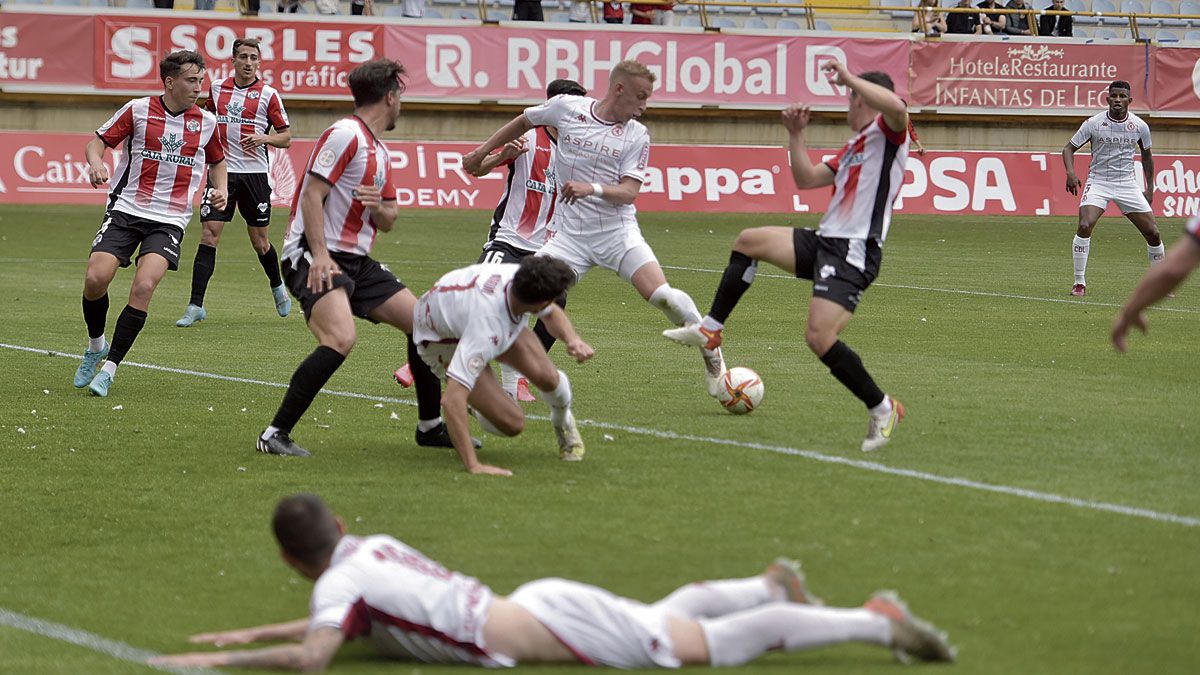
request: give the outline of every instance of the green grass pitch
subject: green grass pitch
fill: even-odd
[[[613,274],[593,270],[572,293],[568,311],[598,356],[582,366],[553,353],[572,378],[588,459],[579,465],[558,462],[552,431],[542,416],[515,440],[487,437],[482,459],[515,470],[511,479],[468,476],[452,453],[416,447],[414,397],[389,379],[404,357],[403,337],[392,329],[359,322],[359,344],[327,388],[370,398],[321,395],[293,434],[315,457],[292,461],[253,452],[253,439],[270,420],[284,390],[267,384],[202,377],[200,373],[282,384],[315,344],[298,313],[280,320],[239,220],[226,229],[208,299],[209,319],[187,331],[173,326],[186,304],[199,225],[188,230],[181,270],[163,280],[129,361],[178,370],[123,366],[107,399],[71,387],[76,360],[47,352],[82,353],[85,331],[79,305],[86,254],[101,215],[99,208],[7,207],[0,209],[0,342],[44,352],[0,348],[0,438],[4,540],[0,561],[0,609],[57,622],[157,653],[186,650],[189,633],[298,618],[306,613],[310,585],[284,567],[272,543],[267,521],[276,498],[300,490],[322,493],[356,533],[388,532],[504,593],[530,578],[555,575],[595,583],[636,599],[655,600],[686,581],[753,575],[778,554],[802,559],[815,592],[834,605],[857,605],[879,588],[897,588],[916,611],[951,633],[963,673],[1194,673],[1200,620],[1200,503],[1197,423],[1200,299],[1195,280],[1150,315],[1151,331],[1120,356],[1106,342],[1111,319],[1147,265],[1144,243],[1127,221],[1102,219],[1093,240],[1087,298],[1070,299],[1072,219],[899,216],[885,248],[883,270],[845,335],[884,389],[905,403],[910,414],[889,446],[870,457],[859,452],[866,413],[803,345],[808,286],[765,266],[726,330],[726,361],[755,368],[767,383],[764,407],[749,416],[732,417],[704,395],[700,357],[661,338],[666,321]],[[758,224],[813,225],[812,216],[644,214],[641,225],[672,280],[706,311],[737,230]],[[395,231],[379,236],[374,254],[418,292],[451,268],[473,262],[487,229],[485,212],[403,211]],[[150,669],[64,642],[0,625],[0,670],[17,673],[127,673]],[[744,670],[780,673],[890,673],[899,668],[883,649],[847,646],[800,654],[772,654]],[[459,669],[377,662],[358,645],[343,650],[333,667],[346,673],[449,672]],[[109,336],[132,277],[125,269],[112,285]],[[997,492],[919,477],[955,478],[1014,490]],[[1168,246],[1182,234],[1178,219],[1160,223]],[[1145,509],[1150,517],[1103,511],[1100,503]],[[837,459],[869,461],[918,476],[898,475]],[[1074,504],[1036,500],[1015,490],[1074,499]],[[287,214],[276,212],[272,238],[278,244]]]

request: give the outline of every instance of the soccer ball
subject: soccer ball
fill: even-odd
[[[764,386],[761,377],[754,371],[745,367],[733,367],[726,372],[723,379],[723,387],[718,399],[721,403],[730,413],[739,415],[748,413],[759,407],[764,395]]]

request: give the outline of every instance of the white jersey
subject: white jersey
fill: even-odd
[[[594,113],[599,101],[585,96],[559,95],[542,104],[526,109],[523,115],[535,126],[551,126],[558,130],[558,150],[556,158],[555,173],[560,184],[570,181],[616,185],[626,176],[645,183],[650,149],[650,138],[647,128],[635,119],[622,124],[602,120]],[[552,231],[574,234],[616,231],[637,226],[636,209],[632,204],[618,205],[594,196],[588,196],[570,204],[560,204],[552,222]]]
[[[1129,111],[1125,119],[1120,121],[1113,120],[1106,111],[1093,116],[1084,122],[1071,139],[1071,144],[1078,149],[1091,142],[1091,158],[1088,175],[1088,182],[1099,182],[1111,184],[1137,183],[1135,160],[1140,158],[1139,143],[1141,149],[1151,149],[1151,139],[1149,127],[1141,118]]]
[[[414,311],[414,341],[420,346],[440,344],[454,346],[453,356],[439,354],[438,370],[444,371],[445,377],[456,380],[468,389],[472,389],[477,379],[488,363],[509,349],[528,324],[528,313],[513,315],[509,290],[519,265],[483,263],[455,270],[444,275],[420,298]],[[551,311],[550,305],[544,313]]]
[[[384,534],[362,538],[345,535],[337,544],[329,567],[316,582],[311,598],[309,631],[335,627],[349,639],[365,635],[383,655],[393,658],[435,663],[461,663],[490,667],[516,665],[511,658],[488,651],[483,640],[483,628],[493,597],[491,589],[474,578],[449,570],[396,539]]]
[[[191,218],[195,194],[205,173],[206,165],[222,162],[224,155],[217,133],[217,122],[212,114],[194,105],[179,113],[168,111],[161,96],[130,100],[95,132],[110,149],[124,144],[124,151],[120,153],[110,183],[108,209],[176,226],[183,232]]]
[[[825,163],[834,173],[834,195],[819,225],[818,234],[825,237],[866,240],[873,239],[882,244],[888,234],[894,201],[904,181],[904,175],[909,146],[908,130],[894,131],[888,126],[882,115],[877,115],[875,119],[850,140],[838,155]]]
[[[272,128],[277,132],[289,127],[290,123],[278,92],[259,79],[245,87],[238,86],[234,77],[212,81],[205,108],[216,116],[222,145],[225,150],[228,173],[265,173],[269,171],[267,148],[265,144],[251,151],[246,151],[241,144],[242,138],[255,134],[267,134]]]
[[[322,134],[312,151],[300,187],[294,194],[288,229],[284,241],[283,256],[296,264],[308,246],[304,241],[304,214],[301,208],[302,194],[311,181],[322,181],[332,186],[323,207],[325,244],[329,251],[364,256],[369,254],[377,233],[369,210],[353,196],[359,186],[374,185],[380,189],[383,201],[396,200],[396,191],[389,179],[389,161],[387,149],[360,118],[352,116],[337,121]]]
[[[524,134],[529,149],[508,163],[509,173],[504,194],[493,215],[491,239],[528,251],[537,251],[546,242],[548,226],[556,208],[557,186],[555,171],[556,142],[551,138],[545,127],[537,127]]]

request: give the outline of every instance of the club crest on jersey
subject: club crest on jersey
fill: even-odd
[[[252,90],[247,94],[246,98],[250,100],[256,100],[260,97],[260,93],[256,90]]]
[[[1135,129],[1135,127],[1134,123],[1130,122],[1126,123],[1126,128],[1131,131]]]
[[[185,129],[190,133],[195,133],[199,131],[201,127],[199,120],[191,119],[193,120],[188,120],[185,124]]]
[[[623,135],[623,125],[618,125],[613,128],[611,132],[613,136],[619,137]]]

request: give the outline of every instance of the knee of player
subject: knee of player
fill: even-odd
[[[525,418],[522,412],[518,409],[494,414],[494,417],[486,417],[481,413],[475,410],[475,415],[482,428],[489,433],[506,437],[515,437],[524,431]]]
[[[762,231],[761,228],[749,228],[741,231],[736,238],[734,245],[734,249],[749,256],[754,257],[758,247],[762,239],[761,235]]]
[[[806,327],[805,332],[805,341],[810,350],[819,356],[823,355],[836,340],[836,335],[832,335],[827,331],[823,331],[810,327]]]
[[[355,331],[352,330],[347,332],[324,337],[320,340],[320,344],[336,351],[344,356],[348,356],[355,345],[357,337]]]

